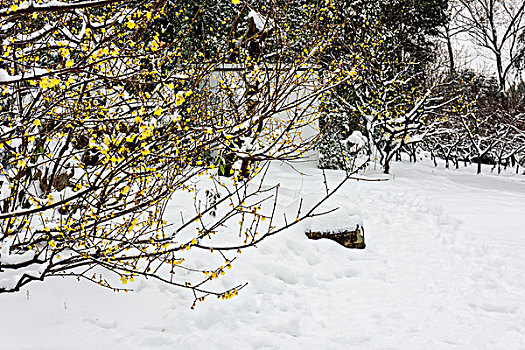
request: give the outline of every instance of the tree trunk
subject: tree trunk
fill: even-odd
[[[498,74],[499,86],[500,91],[504,92],[506,83],[505,81],[505,78],[503,70],[503,66],[501,52],[497,51],[499,52],[496,52],[496,62]]]
[[[385,174],[389,174],[390,168],[391,168],[390,164],[394,155],[394,153],[388,153],[385,155],[384,162],[384,172]]]
[[[446,30],[447,50],[448,50],[449,62],[449,73],[451,77],[455,75],[455,65],[453,48],[452,46],[451,39],[448,26],[447,26],[445,30]]]
[[[390,168],[390,166],[389,161],[385,161],[384,169],[384,173],[387,174],[389,174]]]

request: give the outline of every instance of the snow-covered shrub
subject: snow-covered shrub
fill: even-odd
[[[172,14],[176,23],[193,20],[196,8],[189,3],[157,1],[63,2],[3,2],[0,6],[0,40],[3,44],[0,61],[0,92],[3,97],[0,114],[0,292],[14,292],[33,281],[59,275],[85,279],[116,291],[129,289],[130,282],[139,277],[153,278],[192,291],[197,301],[211,295],[228,299],[244,285],[222,286],[211,283],[230,268],[236,254],[308,216],[298,213],[295,221],[280,223],[274,220],[279,185],[264,185],[269,160],[294,160],[313,147],[316,137],[306,138],[300,132],[319,112],[310,106],[325,93],[340,83],[337,76],[318,79],[314,68],[343,24],[329,15],[329,3],[303,12],[304,27],[287,26],[284,8],[250,8],[227,1],[232,17],[215,19],[208,27],[188,24],[179,31],[164,32]],[[182,44],[217,26],[222,28],[212,51],[189,49]],[[305,40],[299,51],[290,41],[301,34]],[[244,28],[236,18],[248,15]],[[266,48],[263,44],[272,32],[272,41]],[[325,67],[335,72],[337,61]],[[211,84],[215,71],[222,74]],[[229,67],[237,73],[229,75]]]

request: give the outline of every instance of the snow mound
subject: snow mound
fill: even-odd
[[[323,214],[307,219],[304,226],[307,231],[316,232],[339,233],[347,231],[352,231],[359,227],[363,227],[363,221],[360,216],[354,214],[342,207],[340,207]],[[319,212],[323,212],[323,208],[319,208]]]

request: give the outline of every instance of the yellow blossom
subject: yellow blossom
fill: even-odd
[[[180,105],[185,101],[184,94],[183,92],[178,92],[176,96],[176,98],[175,105],[178,106]]]

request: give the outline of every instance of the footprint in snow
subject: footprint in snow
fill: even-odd
[[[98,319],[98,318],[96,319],[84,319],[84,322],[90,323],[100,328],[107,329],[113,329],[117,327],[117,323],[114,319],[114,321],[104,321]]]

